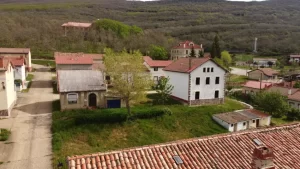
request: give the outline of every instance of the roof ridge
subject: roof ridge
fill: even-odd
[[[136,147],[126,148],[118,150],[107,151],[103,152],[91,153],[93,154],[80,155],[68,156],[67,159],[69,160],[73,160],[79,158],[92,157],[100,155],[110,154],[114,154],[126,151],[127,152],[134,150],[140,150],[149,148],[154,147],[164,147],[172,145],[184,144],[184,143],[200,141],[212,140],[218,138],[226,138],[234,136],[245,135],[253,133],[261,133],[275,131],[279,130],[292,129],[300,126],[300,123],[288,123],[290,124],[285,124],[273,127],[266,127],[257,129],[251,129],[246,131],[242,131],[230,133],[225,133],[208,136],[199,137],[174,141],[169,142],[165,143],[161,143]]]

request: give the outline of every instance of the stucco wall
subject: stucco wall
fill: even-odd
[[[233,132],[234,128],[230,126],[232,125],[218,118],[213,116],[213,119],[219,124],[228,130],[228,131]]]
[[[14,69],[14,79],[16,80],[20,80],[25,81],[26,77],[25,65],[24,67],[24,65],[22,66],[16,66]]]
[[[299,102],[292,100],[288,100],[288,103],[290,107],[300,110],[300,102]]]
[[[224,98],[225,75],[225,71],[221,68],[217,66],[214,62],[210,61],[208,61],[193,71],[192,70],[191,77],[191,93],[190,97],[191,100],[195,100],[195,94],[198,90],[200,93],[200,99],[215,99],[215,91],[218,90],[219,92],[219,98]],[[200,85],[196,85],[196,78],[200,76]],[[210,84],[206,86],[206,78],[209,77],[210,79]],[[219,77],[219,84],[215,84],[216,77]],[[213,68],[213,72],[207,72],[207,68]],[[203,72],[203,68],[206,68],[206,72]]]
[[[170,79],[169,83],[173,85],[174,87],[172,91],[172,95],[180,99],[186,100],[187,102],[188,98],[188,74],[186,73],[179,73],[175,72],[165,71],[167,77],[171,78]]]
[[[81,65],[76,64],[78,65],[74,64],[57,64],[56,66],[56,70],[92,70],[92,64],[83,65],[79,64]]]
[[[158,71],[154,71],[154,67],[150,67],[145,61],[144,64],[147,68],[149,71],[151,78],[152,79],[154,79],[155,75],[156,77],[157,75],[158,79],[163,76],[166,76],[165,71],[164,72],[162,67],[158,67]]]
[[[247,128],[247,121],[243,121],[245,122],[238,122],[237,125],[237,131],[248,129]],[[243,123],[246,123],[245,127],[243,124]]]
[[[60,93],[60,98],[61,110],[74,109],[83,109],[88,107],[89,103],[89,101],[88,97],[90,93],[92,93],[96,94],[97,98],[97,107],[104,108],[105,108],[106,105],[105,100],[105,95],[106,91],[92,91],[90,92],[68,92],[71,93],[77,93],[78,95],[78,99],[77,104],[69,104],[67,98],[67,94],[69,93]]]
[[[261,118],[259,121],[259,126],[269,126],[271,122],[271,117],[264,117],[266,118]]]
[[[25,67],[31,71],[32,66],[31,59],[31,52],[27,53],[29,54],[1,54],[1,56],[6,56],[10,57],[17,58],[23,57],[25,60],[25,65],[26,63]]]

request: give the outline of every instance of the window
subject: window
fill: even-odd
[[[215,82],[215,84],[219,84],[220,78],[221,77],[216,77]]]
[[[78,94],[76,93],[71,93],[67,94],[68,105],[69,104],[77,104],[78,100]]]
[[[200,85],[200,77],[197,77],[196,80],[196,85]]]
[[[235,124],[231,124],[231,127],[235,126],[233,125]]]
[[[214,72],[214,68],[212,66],[211,71],[212,72]]]
[[[215,98],[219,98],[219,91],[217,89],[215,92]]]
[[[195,100],[199,100],[200,98],[200,92],[198,91],[196,92],[195,93]]]
[[[210,72],[210,68],[207,68],[207,72]]]
[[[154,71],[158,71],[158,67],[154,67]]]
[[[105,76],[105,80],[109,80],[108,81],[110,80],[110,76]]]
[[[209,85],[210,83],[210,78],[208,77],[206,77],[206,85]]]
[[[203,68],[203,72],[206,72],[206,68]]]
[[[246,126],[246,122],[245,123],[244,121],[243,126]]]
[[[255,120],[251,121],[254,123],[255,123]]]
[[[188,50],[186,50],[186,54],[188,54]]]

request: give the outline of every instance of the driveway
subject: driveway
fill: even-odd
[[[52,152],[51,141],[52,137],[51,133],[52,113],[52,101],[59,98],[52,93],[52,89],[51,80],[52,74],[48,72],[46,67],[39,67],[36,72],[31,73],[35,76],[30,89],[28,93],[19,93],[17,103],[12,112],[11,118],[0,120],[0,128],[6,128],[11,129],[11,135],[8,141],[0,143],[0,161],[4,163],[0,165],[0,169],[52,169]]]
[[[251,70],[242,69],[240,68],[230,67],[231,69],[231,74],[240,75],[242,75],[247,76],[247,72]]]

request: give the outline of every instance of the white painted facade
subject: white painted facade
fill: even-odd
[[[188,100],[188,89],[189,77],[187,73],[182,73],[167,71],[165,71],[167,76],[168,76],[170,80],[169,79],[169,84],[173,85],[174,87],[171,95],[183,100]]]
[[[26,74],[25,65],[21,65],[23,66],[15,66],[14,71],[14,79],[16,80],[20,80],[24,82],[25,82],[26,78]]]
[[[0,115],[4,112],[8,111],[8,116],[10,116],[10,113],[16,101],[17,96],[16,95],[15,87],[14,82],[14,72],[13,68],[11,64],[10,63],[6,71],[0,71],[0,111]]]
[[[158,81],[161,77],[165,77],[166,75],[164,70],[162,69],[165,67],[150,67],[145,61],[144,64],[146,68],[147,68],[151,77],[151,80],[152,78],[154,82],[157,83]]]
[[[225,70],[217,65],[212,61],[207,61],[207,62],[203,64],[191,72],[191,91],[190,100],[195,100],[195,94],[197,91],[200,92],[200,98],[198,99],[215,99],[215,91],[219,91],[219,95],[218,98],[224,98],[225,77]],[[200,85],[196,85],[196,77],[200,78]],[[206,78],[210,78],[210,83],[206,85]],[[216,80],[217,76],[219,79],[219,84],[216,84]],[[205,67],[205,73],[204,70],[203,70]]]

